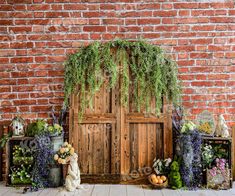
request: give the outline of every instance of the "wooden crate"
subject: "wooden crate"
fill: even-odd
[[[11,181],[9,176],[10,172],[11,165],[12,167],[13,165],[13,155],[12,157],[13,150],[13,146],[15,145],[19,145],[23,140],[23,142],[28,141],[29,141],[33,140],[33,137],[14,137],[10,138],[6,145],[6,185],[9,186],[11,185]]]
[[[203,141],[203,144],[208,144],[219,145],[221,144],[225,146],[228,153],[228,164],[229,168],[228,168],[230,172],[230,186],[232,189],[232,185],[233,175],[232,173],[233,169],[233,160],[232,158],[233,154],[232,147],[233,149],[232,138],[213,137],[202,137]],[[202,168],[205,169],[207,168]]]
[[[130,90],[129,106],[125,109],[120,103],[120,91],[118,86],[111,91],[107,91],[104,84],[100,91],[96,93],[93,100],[94,106],[94,110],[87,108],[83,117],[82,123],[79,123],[78,115],[79,109],[79,98],[77,94],[72,94],[70,101],[71,105],[69,115],[69,141],[74,147],[79,156],[79,164],[82,176],[82,182],[103,183],[134,183],[139,184],[141,179],[146,180],[151,171],[154,157],[165,158],[172,157],[173,148],[172,145],[172,131],[171,108],[168,108],[169,104],[166,100],[162,100],[164,105],[159,116],[147,113],[142,108],[141,112],[137,112],[133,106],[133,97]],[[154,108],[154,101],[150,107]]]

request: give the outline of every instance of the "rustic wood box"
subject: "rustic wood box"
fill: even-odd
[[[232,188],[232,185],[233,175],[231,171],[233,171],[233,164],[232,159],[233,153],[232,148],[233,150],[232,138],[213,137],[204,137],[206,136],[202,137],[202,140],[203,144],[221,145],[223,145],[226,150],[228,153],[228,163],[229,169],[228,167],[230,174],[230,188]],[[206,173],[204,173],[204,183],[206,183]],[[204,171],[207,168],[203,168]]]
[[[13,155],[12,157],[13,149],[14,145],[20,145],[21,143],[25,145],[28,145],[29,141],[31,141],[35,138],[31,137],[13,137],[11,138],[10,138],[6,145],[6,185],[9,186],[11,185],[11,180],[9,176],[10,172],[10,169],[13,165]],[[25,187],[25,184],[24,185]]]

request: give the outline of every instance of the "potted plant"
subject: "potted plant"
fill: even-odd
[[[52,125],[48,127],[48,131],[50,135],[54,151],[55,152],[57,152],[62,144],[63,144],[64,140],[64,132],[63,127],[67,112],[66,114],[67,107],[63,106],[60,112],[59,117],[56,116],[55,111],[53,106],[52,110],[52,114],[51,115],[53,119],[53,125]]]
[[[64,135],[63,132],[63,127],[56,123],[52,125],[49,125],[48,128],[48,132],[50,136],[53,147],[54,152],[58,151],[60,147],[63,143],[64,140],[63,135]]]
[[[30,137],[34,137],[36,135],[42,135],[46,133],[47,131],[47,129],[48,125],[46,121],[41,119],[37,119],[36,121],[31,123],[27,126],[26,135],[26,136]]]
[[[51,187],[59,187],[61,184],[63,180],[60,179],[65,179],[67,172],[67,168],[69,160],[69,157],[74,154],[74,149],[68,142],[64,142],[60,147],[56,153],[54,155],[54,164],[51,165],[50,168],[49,176],[50,182]],[[62,168],[61,166],[62,164]]]
[[[68,163],[70,159],[70,156],[74,154],[74,149],[71,144],[67,143],[69,142],[64,142],[64,144],[62,145],[58,151],[54,156],[54,160],[55,160],[57,164],[61,164],[63,168],[63,178],[64,180],[67,174],[67,169]]]

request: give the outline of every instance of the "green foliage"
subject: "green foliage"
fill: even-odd
[[[171,188],[176,189],[180,189],[182,186],[182,181],[181,176],[179,170],[179,164],[178,162],[174,160],[171,165],[170,168],[171,170],[169,176],[169,184]]]
[[[226,147],[226,145],[220,144],[215,144],[211,143],[213,144],[204,144],[202,147],[202,163],[205,169],[206,168],[211,168],[215,159],[218,158],[228,159],[229,157],[229,152]]]
[[[65,89],[65,106],[69,105],[68,101],[69,97],[72,93],[77,93],[80,100],[80,119],[86,108],[89,104],[92,108],[92,99],[95,94],[100,88],[106,79],[108,78],[109,82],[108,88],[114,88],[118,81],[120,81],[121,100],[122,106],[128,106],[129,96],[129,86],[133,84],[134,91],[133,91],[136,108],[140,111],[141,107],[145,106],[148,112],[151,99],[154,96],[156,104],[155,113],[159,115],[162,104],[162,96],[164,96],[175,104],[179,104],[180,92],[180,85],[177,76],[177,67],[175,62],[165,55],[163,50],[158,46],[152,45],[143,41],[130,42],[125,40],[115,40],[115,41],[104,43],[95,42],[82,48],[74,54],[70,55],[65,63],[65,79],[64,83]]]
[[[21,164],[25,165],[32,164],[33,162],[33,158],[32,153],[33,153],[30,148],[25,148],[18,146],[20,145],[15,145],[13,148],[13,164],[16,165],[23,165]]]
[[[6,144],[10,138],[10,136],[11,138],[13,134],[11,130],[9,133],[3,136],[0,140],[0,148],[4,148]]]
[[[63,128],[63,127],[58,124],[53,124],[55,125],[49,125],[47,129],[49,134],[52,136],[58,136],[62,134]]]
[[[31,177],[30,173],[31,169],[31,165],[26,166],[22,165],[19,167],[11,167],[11,172],[10,176],[11,178],[11,182],[13,185],[16,184],[30,184],[31,182]]]
[[[41,135],[47,132],[47,124],[44,120],[38,119],[36,121],[31,123],[27,126],[26,135],[26,136],[33,137],[36,135]]]
[[[30,184],[31,182],[31,176],[30,174],[32,169],[33,159],[33,152],[30,148],[26,147],[22,147],[19,145],[15,145],[13,148],[13,154],[12,152],[13,158],[13,165],[15,165],[10,168],[11,171],[9,176],[11,177],[11,183],[14,184]]]

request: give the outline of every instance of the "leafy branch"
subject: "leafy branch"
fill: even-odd
[[[65,106],[69,106],[69,98],[71,94],[75,93],[78,95],[80,104],[79,117],[81,119],[86,107],[93,106],[92,100],[96,92],[99,91],[108,74],[108,80],[109,79],[107,88],[113,89],[119,80],[121,84],[121,104],[126,107],[128,105],[129,97],[129,86],[133,85],[134,104],[139,112],[141,107],[145,105],[147,112],[149,109],[151,98],[155,98],[155,113],[159,115],[162,104],[162,97],[164,96],[175,104],[179,104],[180,92],[180,84],[177,77],[178,73],[176,64],[170,57],[166,56],[163,50],[159,46],[153,45],[141,40],[140,41],[132,42],[124,40],[115,40],[111,42],[103,43],[95,42],[87,46],[82,47],[78,52],[70,55],[65,63],[65,79],[64,83],[65,89],[65,98],[64,102]]]

